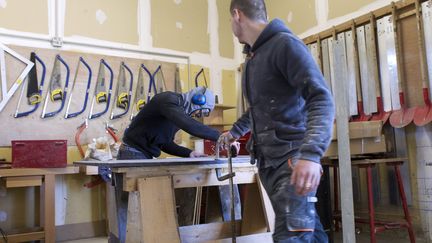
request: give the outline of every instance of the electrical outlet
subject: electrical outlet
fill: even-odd
[[[51,39],[51,43],[53,47],[61,47],[63,46],[63,42],[62,38],[58,37],[54,37]]]
[[[7,213],[4,211],[0,211],[0,222],[5,222],[7,219]]]

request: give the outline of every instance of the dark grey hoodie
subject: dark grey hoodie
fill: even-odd
[[[250,146],[253,154],[258,158],[262,158],[261,166],[276,166],[293,156],[319,163],[322,156],[330,143],[334,117],[334,107],[333,100],[325,82],[324,78],[304,43],[299,39],[285,26],[281,20],[275,19],[268,24],[249,51],[242,79],[242,87],[249,104],[249,109],[234,125],[230,132],[236,137],[240,137],[250,130],[252,131]]]

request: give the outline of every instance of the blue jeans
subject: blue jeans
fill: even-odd
[[[287,162],[282,162],[279,166],[273,167],[259,168],[259,175],[265,189],[270,198],[274,210],[276,215],[275,224],[275,231],[273,234],[273,239],[275,243],[327,243],[328,239],[315,208],[315,191],[305,196],[301,196],[296,194],[294,185],[290,185],[292,171]]]
[[[126,242],[127,217],[128,199],[129,193],[124,191],[123,190],[123,174],[119,173],[114,173],[113,176],[116,202],[117,210],[118,232],[118,239],[110,240],[110,242],[119,242],[123,243]],[[117,160],[123,160],[146,159],[151,159],[152,157],[138,150],[123,143],[120,147],[117,157]]]

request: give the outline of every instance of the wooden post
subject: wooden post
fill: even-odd
[[[335,69],[335,77],[334,78],[338,83],[334,92],[336,105],[337,136],[340,176],[340,184],[344,185],[341,189],[341,206],[342,218],[343,238],[343,242],[356,243],[355,233],[354,213],[353,202],[352,178],[351,163],[350,144],[349,131],[349,123],[348,125],[349,115],[348,106],[345,105],[348,103],[348,88],[346,70],[346,56],[344,51],[345,47],[344,41],[333,39],[333,61]]]
[[[45,243],[53,243],[56,241],[55,228],[55,174],[48,174],[44,176],[44,182],[41,188],[41,225],[43,225],[45,234]]]

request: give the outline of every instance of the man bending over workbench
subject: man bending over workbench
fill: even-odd
[[[191,117],[195,116],[198,117],[207,116],[214,109],[215,103],[215,97],[212,91],[204,87],[197,87],[186,93],[181,94],[172,92],[165,92],[155,95],[142,109],[132,121],[128,128],[125,131],[122,144],[117,155],[117,160],[150,159],[159,157],[162,151],[171,155],[182,157],[205,157],[206,155],[197,151],[193,151],[188,148],[179,145],[174,142],[175,135],[180,129],[194,136],[213,141],[217,141],[220,132],[203,124]],[[110,242],[125,242],[126,234],[128,196],[127,192],[122,191],[122,174],[113,174],[113,178],[115,185],[115,193],[116,197],[119,239],[114,239],[110,234]]]

